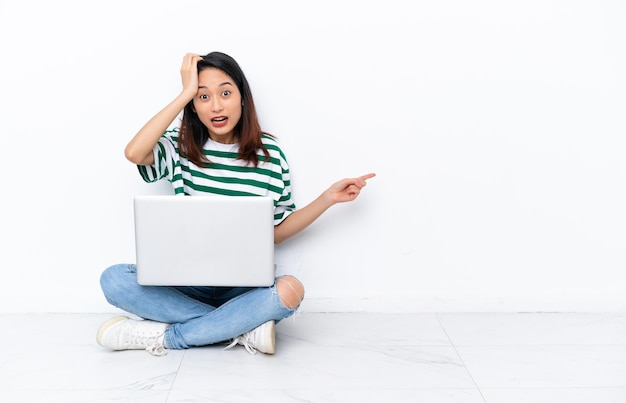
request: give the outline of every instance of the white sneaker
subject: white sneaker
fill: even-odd
[[[153,355],[160,356],[167,354],[167,351],[163,345],[164,333],[169,326],[169,324],[147,320],[136,320],[123,316],[119,316],[109,320],[100,326],[96,339],[101,346],[114,350],[145,349]]]
[[[275,323],[273,320],[265,323],[260,326],[233,339],[230,345],[224,348],[228,349],[238,344],[243,345],[250,354],[256,354],[257,351],[267,354],[275,354]]]

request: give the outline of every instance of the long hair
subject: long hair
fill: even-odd
[[[269,152],[263,144],[261,138],[263,134],[272,136],[262,131],[259,122],[249,84],[239,64],[231,57],[221,52],[212,52],[202,57],[204,59],[198,62],[198,73],[208,68],[217,68],[233,79],[241,95],[243,104],[241,117],[234,128],[235,136],[238,137],[239,146],[238,159],[251,163],[255,166],[259,164],[258,150],[262,150],[266,161],[269,160]],[[179,147],[181,155],[185,157],[198,166],[208,166],[210,162],[203,152],[203,148],[209,137],[209,131],[199,118],[193,107],[193,99],[184,108],[179,137]]]

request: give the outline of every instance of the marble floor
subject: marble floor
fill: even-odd
[[[626,403],[626,313],[589,314],[541,313],[513,314],[308,313],[304,312],[277,325],[277,350],[275,355],[250,354],[241,346],[225,351],[222,345],[170,352],[165,357],[154,357],[143,351],[109,352],[95,343],[96,329],[112,314],[60,314],[0,315],[3,324],[0,339],[3,349],[0,365],[0,402],[238,402],[323,402],[530,403]]]

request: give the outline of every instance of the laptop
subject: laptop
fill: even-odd
[[[273,286],[275,279],[274,250],[274,207],[272,198],[253,196],[197,196],[142,195],[133,197],[134,214],[137,280],[140,285],[171,286],[251,286]]]

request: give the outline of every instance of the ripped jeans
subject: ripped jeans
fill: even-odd
[[[276,284],[270,287],[204,287],[142,286],[137,283],[136,268],[135,264],[119,264],[107,268],[102,274],[100,280],[101,286],[108,303],[145,319],[171,324],[165,333],[164,347],[171,349],[185,349],[191,347],[208,345],[230,340],[270,320],[279,321],[292,315],[296,309],[289,309],[283,305],[276,291]]]

